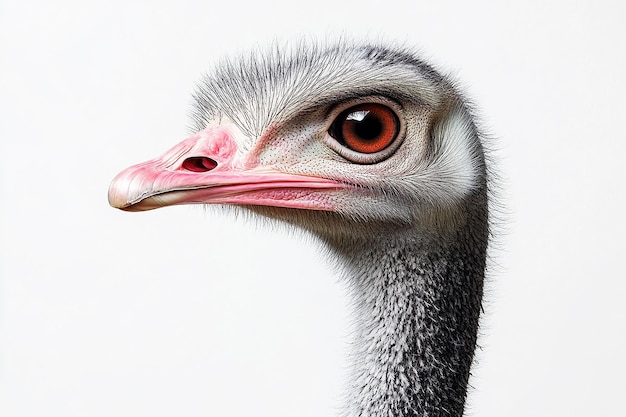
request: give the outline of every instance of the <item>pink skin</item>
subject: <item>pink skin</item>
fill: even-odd
[[[237,157],[237,145],[230,130],[225,127],[217,126],[207,128],[186,139],[158,158],[127,168],[115,177],[109,188],[109,202],[114,207],[129,211],[140,211],[178,204],[225,204],[258,205],[292,208],[333,211],[333,206],[326,191],[347,188],[346,184],[324,178],[284,173],[271,168],[258,166],[254,158],[243,160]]]

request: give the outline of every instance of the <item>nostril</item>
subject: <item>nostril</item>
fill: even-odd
[[[206,172],[214,169],[218,165],[216,161],[210,158],[206,157],[191,157],[184,160],[182,164],[182,168],[189,171],[196,172]]]

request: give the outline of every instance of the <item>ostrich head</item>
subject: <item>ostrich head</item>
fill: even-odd
[[[296,48],[276,48],[266,53],[256,52],[245,58],[224,61],[216,70],[203,78],[195,95],[193,118],[197,133],[179,143],[162,156],[124,170],[114,180],[109,191],[110,205],[128,211],[142,211],[175,204],[219,204],[232,205],[303,228],[320,237],[341,261],[350,276],[359,312],[352,390],[346,414],[368,416],[461,415],[476,337],[487,243],[487,212],[486,169],[481,139],[466,104],[451,82],[407,49],[368,44],[357,45],[341,42],[325,46],[300,45]]]
[[[451,84],[424,62],[405,51],[370,45],[353,46],[342,43],[325,48],[308,46],[286,50],[276,49],[267,54],[257,53],[247,59],[225,62],[212,74],[205,76],[196,92],[193,118],[197,132],[158,158],[125,170],[116,177],[109,191],[110,205],[129,211],[146,210],[174,204],[233,204],[294,223],[324,236],[367,234],[396,226],[416,226],[429,233],[449,226],[450,221],[463,221],[466,197],[484,186],[485,177],[481,143],[467,108]]]

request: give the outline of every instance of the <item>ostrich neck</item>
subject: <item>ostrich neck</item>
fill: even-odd
[[[355,336],[348,403],[344,415],[348,417],[462,416],[468,379],[474,351],[481,304],[485,260],[486,238],[473,239],[465,231],[451,237],[447,243],[434,245],[412,240],[382,239],[357,245],[338,245],[334,247],[343,259],[352,292],[355,311]]]

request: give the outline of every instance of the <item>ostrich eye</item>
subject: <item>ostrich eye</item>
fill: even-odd
[[[333,122],[329,130],[330,136],[346,147],[356,152],[366,154],[370,154],[382,151],[390,145],[397,137],[400,129],[400,123],[396,114],[393,110],[383,104],[375,103],[368,103],[354,106],[342,112]]]

